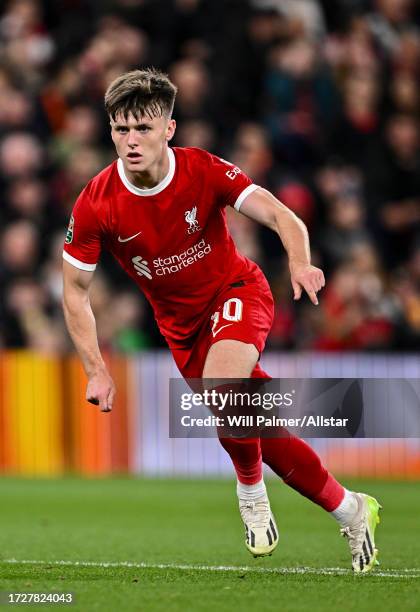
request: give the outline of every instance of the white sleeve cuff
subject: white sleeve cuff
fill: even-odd
[[[238,197],[234,205],[234,207],[238,212],[243,202],[246,198],[249,195],[257,189],[258,189],[258,185],[254,184],[251,184],[242,191]]]
[[[95,270],[97,265],[98,264],[91,264],[83,263],[67,253],[66,251],[63,251],[63,259],[75,267],[82,270],[91,272]]]

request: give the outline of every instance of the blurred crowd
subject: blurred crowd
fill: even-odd
[[[415,0],[90,0],[8,0],[0,6],[0,347],[29,347],[46,352],[67,351],[70,346],[61,311],[62,244],[74,200],[90,178],[115,158],[102,103],[105,88],[116,75],[133,68],[152,65],[166,70],[179,88],[175,114],[178,126],[174,145],[203,147],[235,163],[258,184],[270,190],[304,220],[310,232],[314,263],[323,267],[328,281],[317,309],[306,299],[293,303],[285,253],[276,235],[229,209],[231,231],[240,250],[259,263],[269,278],[276,301],[275,321],[267,346],[284,349],[343,351],[376,350],[417,350],[420,344],[420,11]],[[146,301],[105,253],[90,292],[102,345],[126,352],[164,345]]]

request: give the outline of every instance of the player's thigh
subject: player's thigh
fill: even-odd
[[[232,339],[223,339],[211,345],[206,358],[203,371],[203,378],[248,378],[253,371],[259,358],[259,353],[255,345]]]
[[[268,286],[263,283],[241,284],[237,286],[233,286],[221,294],[215,304],[215,309],[211,318],[212,324],[209,336],[209,346],[203,370],[203,378],[247,378],[253,375],[256,367],[272,322],[273,312],[273,303],[271,293]]]

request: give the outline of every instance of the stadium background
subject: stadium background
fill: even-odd
[[[178,124],[174,145],[204,147],[239,165],[256,183],[269,189],[302,217],[310,231],[314,262],[324,268],[328,281],[317,309],[304,300],[293,303],[284,251],[275,235],[229,210],[230,229],[240,250],[260,264],[270,281],[276,301],[275,319],[264,362],[272,374],[291,376],[323,376],[420,377],[420,144],[419,121],[420,12],[417,3],[407,0],[107,0],[16,0],[4,3],[0,13],[0,287],[0,469],[2,474],[37,475],[132,473],[163,476],[232,474],[227,457],[214,441],[167,440],[167,379],[177,373],[158,332],[149,307],[108,257],[104,254],[91,293],[101,345],[118,384],[118,401],[110,417],[84,402],[85,379],[65,330],[61,308],[61,249],[74,199],[89,179],[115,157],[101,100],[107,84],[122,71],[151,64],[167,71],[179,88],[175,114]],[[329,467],[341,475],[416,478],[420,475],[419,443],[415,440],[335,441],[314,442]]]

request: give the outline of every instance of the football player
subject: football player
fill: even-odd
[[[134,71],[121,75],[110,84],[105,95],[105,105],[118,158],[89,182],[76,201],[64,245],[64,310],[68,329],[81,358],[88,379],[87,400],[100,406],[101,411],[110,411],[114,402],[115,387],[99,350],[94,316],[89,301],[89,287],[102,249],[108,249],[149,301],[159,327],[183,376],[187,378],[269,378],[258,363],[273,320],[273,299],[267,280],[258,266],[238,252],[228,230],[225,210],[228,205],[277,233],[288,255],[291,283],[296,301],[305,292],[316,307],[319,293],[325,283],[323,271],[311,264],[309,239],[305,225],[296,215],[270,193],[252,182],[240,169],[219,157],[201,149],[168,147],[177,126],[172,117],[176,88],[164,73],[152,69]],[[245,525],[247,549],[256,557],[271,554],[278,542],[278,529],[270,507],[262,471],[263,461],[289,485],[334,516],[349,541],[354,572],[368,572],[376,562],[374,535],[380,505],[373,497],[347,490],[325,469],[316,453],[302,440],[290,434],[279,438],[221,438],[220,442],[231,457],[236,472],[240,514]]]

